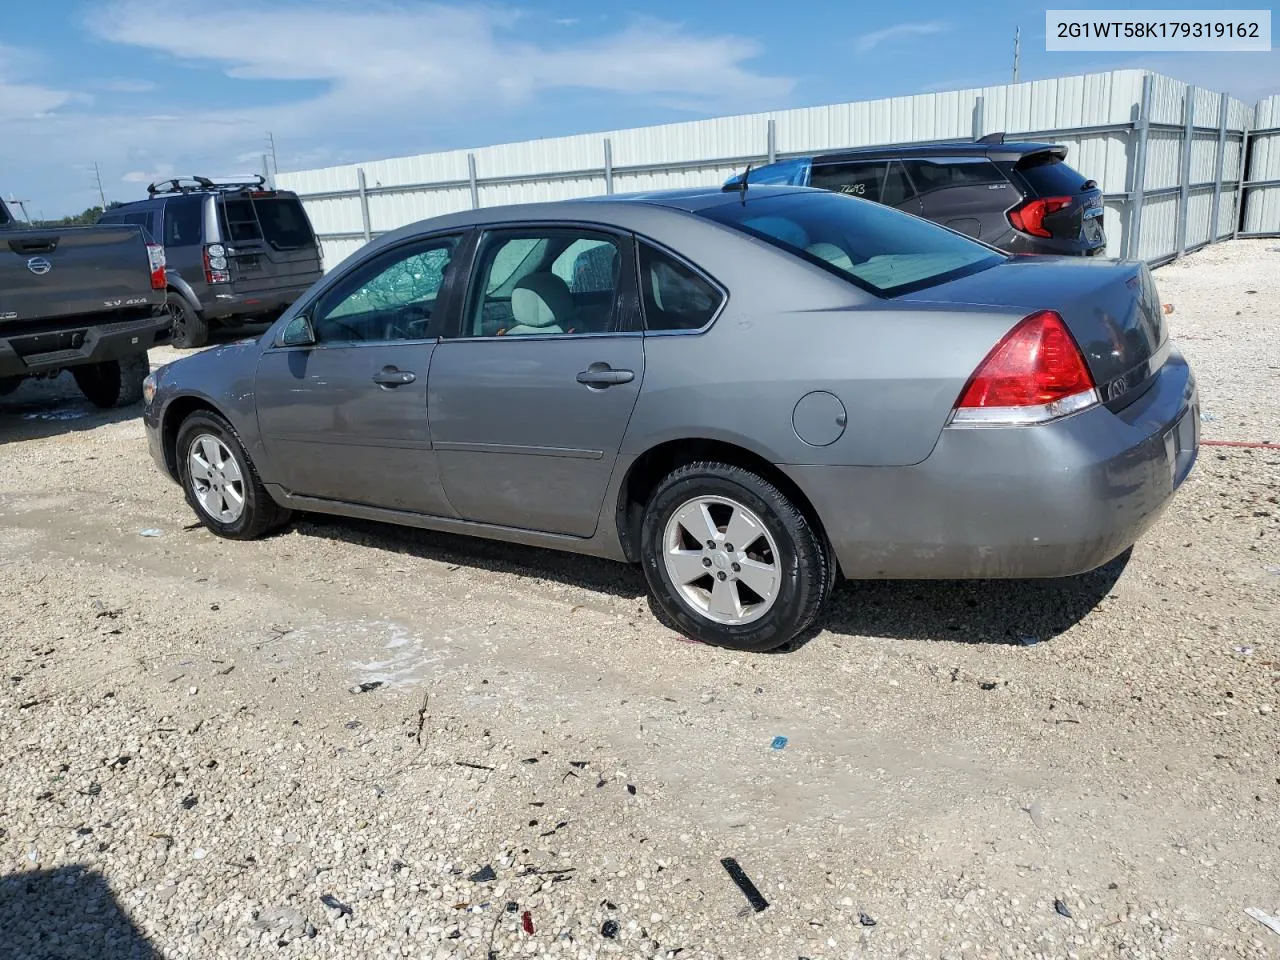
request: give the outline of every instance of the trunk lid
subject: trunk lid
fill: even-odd
[[[1011,324],[1035,311],[1047,309],[1059,312],[1082,351],[1102,398],[1113,411],[1122,408],[1142,394],[1168,355],[1168,334],[1154,281],[1146,265],[1138,261],[1106,261],[1072,257],[1016,257],[991,269],[898,298],[904,301],[942,305],[952,303],[1013,308]]]
[[[243,294],[260,293],[311,283],[322,273],[319,248],[303,206],[295,195],[271,191],[246,191],[222,196],[219,201],[220,228],[228,249],[229,268],[236,293]]]

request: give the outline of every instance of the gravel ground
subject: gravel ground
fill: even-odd
[[[1280,958],[1280,937],[1243,913],[1248,906],[1280,914],[1277,603],[1280,599],[1280,450],[1210,446],[1174,503],[1126,564],[1053,583],[862,583],[841,585],[822,630],[780,655],[741,656],[681,642],[651,618],[638,572],[614,564],[371,524],[307,517],[260,543],[225,543],[197,527],[179,492],[149,463],[137,410],[91,413],[64,379],[0,399],[0,957],[662,957],[699,958]],[[1210,439],[1280,441],[1280,256],[1273,241],[1239,242],[1201,252],[1156,273],[1175,333],[1198,372]],[[733,856],[770,905],[755,913],[720,863]]]

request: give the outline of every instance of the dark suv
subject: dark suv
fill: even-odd
[[[747,183],[805,185],[839,192],[889,205],[1013,253],[1101,256],[1105,251],[1103,194],[1094,180],[1086,178],[1065,163],[1066,146],[1028,142],[1004,142],[1002,134],[993,134],[972,143],[948,144],[927,143],[893,147],[862,148],[785,160],[748,170]],[[725,183],[725,190],[741,187],[740,174]]]
[[[208,342],[210,324],[237,327],[248,321],[273,319],[323,274],[320,250],[305,210],[294,192],[267,189],[263,178],[243,183],[222,183],[199,177],[171,180],[148,186],[148,199],[110,209],[98,222],[137,224],[163,241],[167,259],[173,345],[198,348]]]

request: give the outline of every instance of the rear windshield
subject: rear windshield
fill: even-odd
[[[892,296],[927,287],[988,268],[1006,259],[996,251],[930,223],[878,204],[831,192],[799,192],[751,199],[749,190],[746,203],[729,202],[699,211],[701,215],[768,242],[853,281],[857,285],[879,296]]]
[[[300,201],[293,197],[227,197],[223,202],[223,215],[227,238],[234,242],[264,240],[276,249],[296,249],[314,244],[314,237],[308,219]]]
[[[1052,153],[1039,153],[1024,157],[1015,165],[1015,169],[1023,178],[1036,196],[1040,197],[1053,196],[1072,196],[1082,191],[1087,179]]]

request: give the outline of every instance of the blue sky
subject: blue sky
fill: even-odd
[[[6,3],[0,25],[0,194],[28,199],[33,216],[72,213],[98,201],[91,163],[98,161],[107,199],[137,199],[154,176],[199,173],[216,176],[259,170],[267,129],[274,133],[281,170],[736,113],[978,86],[1009,81],[1014,27],[1022,27],[1022,80],[1126,67],[1148,67],[1250,101],[1280,90],[1280,52],[1244,54],[1069,54],[1044,51],[1044,4],[996,0],[977,6],[946,0],[903,0],[897,3],[815,0],[791,5],[772,0],[709,3],[669,0],[529,0],[481,5],[417,0],[224,0],[97,0],[49,0],[30,4]],[[1238,7],[1245,4],[1163,3],[1164,8]]]

